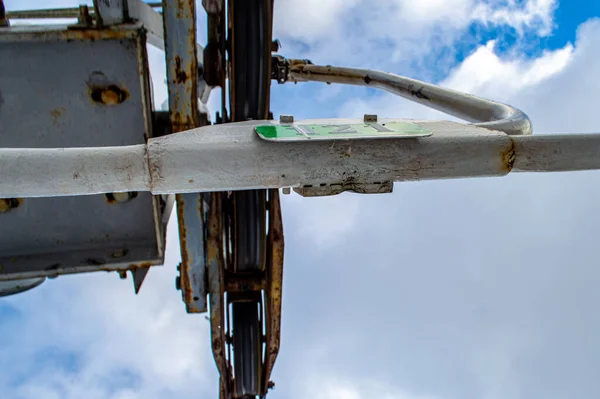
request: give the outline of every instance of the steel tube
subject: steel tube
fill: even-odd
[[[291,65],[289,77],[292,81],[313,81],[348,84],[379,88],[407,99],[467,121],[472,122],[478,126],[504,132],[511,135],[530,135],[532,131],[531,122],[525,113],[511,106],[417,80],[404,77],[390,73],[372,70],[313,65],[301,60],[291,60]]]
[[[549,172],[595,170],[600,169],[600,134],[562,134],[560,135],[526,136],[513,138],[515,153],[515,161],[513,167],[514,172]]]
[[[0,148],[0,198],[46,197],[53,196],[86,195],[116,192],[147,191],[151,189],[146,152],[146,146],[142,145],[115,147],[81,148],[27,149]]]
[[[197,128],[174,135],[150,139],[148,145],[116,147],[51,149],[26,149],[0,148],[0,198],[38,197],[92,194],[129,191],[151,191],[155,194],[203,192],[265,188],[296,187],[340,184],[350,188],[354,184],[377,182],[497,176],[503,176],[510,172],[546,172],[600,170],[600,134],[525,136],[512,136],[474,126],[450,122],[417,122],[434,133],[430,137],[407,139],[394,139],[296,142],[280,143],[262,140],[254,132],[254,125],[272,121],[253,121]]]

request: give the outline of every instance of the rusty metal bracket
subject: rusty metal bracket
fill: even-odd
[[[226,355],[225,312],[224,291],[225,282],[224,275],[224,266],[222,248],[222,225],[222,193],[210,193],[210,209],[208,221],[207,249],[208,285],[210,308],[210,315],[212,352],[220,375],[221,395],[224,398],[229,398],[228,393],[232,391],[232,387],[228,385],[231,381],[230,374],[231,374]]]
[[[266,395],[268,389],[274,385],[269,379],[279,352],[281,327],[282,294],[283,282],[284,244],[284,234],[279,194],[278,190],[269,190],[269,224],[268,247],[270,263],[267,268],[266,303],[266,339],[265,362],[263,381],[264,395]]]

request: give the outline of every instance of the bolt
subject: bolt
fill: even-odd
[[[115,85],[111,85],[107,87],[98,87],[92,88],[90,95],[93,101],[100,104],[112,106],[113,105],[117,105],[123,103],[129,97],[129,93],[125,90]]]
[[[365,114],[364,117],[364,122],[377,122],[377,115],[373,114]]]
[[[125,270],[120,270],[122,271],[118,271],[119,275],[120,278],[122,279],[126,279],[127,277],[127,271]]]
[[[293,124],[294,122],[294,117],[291,115],[280,115],[280,121],[279,119],[280,124]]]
[[[121,192],[117,193],[109,193],[105,194],[106,200],[110,203],[124,203],[129,201],[137,197],[139,193],[135,192]]]
[[[286,187],[282,188],[282,193],[285,195],[289,195],[291,192],[291,188],[289,187]]]
[[[176,290],[181,290],[181,277],[177,276],[175,280],[175,286]]]

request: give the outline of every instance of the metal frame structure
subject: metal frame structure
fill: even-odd
[[[391,74],[375,71],[312,65],[305,62],[290,60],[285,80],[335,82],[367,85],[382,88],[423,104],[476,123],[467,124],[445,121],[412,121],[434,132],[431,137],[408,139],[325,141],[280,143],[261,140],[254,131],[254,126],[279,122],[269,121],[253,121],[201,127],[177,135],[150,139],[146,145],[117,148],[39,149],[0,149],[0,171],[6,176],[22,177],[0,182],[0,193],[5,196],[30,197],[52,195],[84,195],[119,190],[149,191],[155,194],[223,191],[244,189],[293,187],[299,189],[328,186],[336,193],[341,187],[365,193],[365,185],[408,180],[503,176],[510,172],[549,172],[600,169],[600,135],[588,134],[548,135],[532,135],[531,123],[523,112],[507,105]],[[41,167],[56,171],[53,176],[60,185],[39,182],[35,174]],[[361,123],[352,119],[321,120],[298,123]],[[82,179],[75,181],[71,178],[73,169],[90,171]],[[95,163],[94,169],[84,167]]]
[[[466,124],[446,121],[409,121],[432,134],[428,137],[313,140],[282,142],[262,140],[255,131],[258,125],[349,124],[384,124],[407,120],[380,119],[372,115],[361,119],[311,120],[294,122],[292,117],[283,117],[278,121],[266,120],[210,125],[206,103],[213,87],[225,87],[226,75],[224,33],[225,0],[203,0],[208,19],[208,42],[206,50],[196,43],[196,12],[194,0],[165,0],[161,3],[144,3],[139,0],[94,1],[92,10],[85,6],[67,9],[7,12],[0,0],[0,44],[19,38],[88,42],[131,39],[144,46],[147,42],[165,51],[169,110],[167,114],[151,109],[145,49],[139,51],[145,138],[142,142],[69,147],[65,145],[28,146],[0,146],[0,216],[20,206],[24,199],[90,198],[107,195],[115,202],[126,202],[138,195],[152,198],[159,247],[159,261],[164,261],[164,231],[172,206],[176,202],[182,258],[176,283],[189,313],[210,312],[212,350],[221,378],[221,398],[230,398],[232,373],[227,345],[231,340],[226,314],[229,296],[249,288],[265,293],[265,317],[263,395],[272,384],[269,379],[279,348],[284,241],[278,189],[291,187],[302,196],[334,195],[346,191],[362,193],[391,193],[394,182],[414,180],[504,176],[511,172],[546,172],[600,169],[600,135],[532,135],[532,123],[523,112],[511,106],[412,79],[380,71],[314,65],[309,61],[273,56],[271,77],[279,83],[310,81],[358,85],[379,88],[470,122]],[[270,262],[263,277],[254,279],[234,278],[225,268],[222,194],[226,191],[268,189],[268,249]],[[9,295],[38,286],[46,277],[75,272],[132,270],[136,293],[150,267],[161,262],[156,261],[140,263],[118,262],[65,267],[61,265],[36,273],[21,273],[13,267],[7,274],[0,266],[0,294]],[[11,18],[78,18],[75,24],[59,27],[10,26]],[[121,93],[115,83],[89,93],[93,101],[123,103],[128,95]],[[228,120],[226,113],[216,121]]]

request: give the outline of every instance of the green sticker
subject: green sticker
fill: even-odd
[[[286,141],[327,140],[366,139],[379,138],[409,138],[430,136],[432,132],[422,127],[410,122],[399,121],[383,123],[369,122],[354,124],[320,124],[260,125],[255,128],[260,137],[266,140],[275,141]]]

